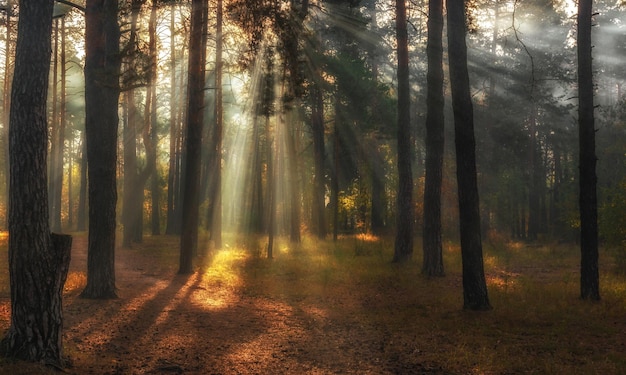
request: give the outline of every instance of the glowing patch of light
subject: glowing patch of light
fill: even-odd
[[[209,265],[202,271],[200,282],[192,295],[192,301],[196,304],[211,310],[227,308],[236,302],[237,298],[237,291],[243,284],[241,276],[237,271],[238,265],[243,264],[249,255],[244,249],[236,248],[231,248],[227,250],[221,250],[214,254]]]

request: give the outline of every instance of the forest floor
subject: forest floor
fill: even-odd
[[[189,276],[178,275],[178,237],[149,237],[132,248],[116,250],[116,280],[119,298],[111,300],[86,300],[78,297],[86,281],[86,236],[75,234],[71,267],[64,294],[64,352],[68,359],[67,374],[537,374],[626,374],[626,276],[616,272],[612,254],[602,253],[602,301],[593,303],[578,300],[577,252],[575,246],[529,246],[522,244],[486,245],[485,265],[493,310],[484,312],[463,311],[459,248],[446,243],[445,258],[447,277],[429,280],[420,275],[421,253],[414,254],[415,260],[401,266],[390,264],[392,242],[365,236],[315,243],[308,239],[296,248],[280,242],[271,261],[263,257],[263,240],[228,240],[221,251],[209,251],[198,258],[197,272]],[[46,374],[55,372],[39,365],[0,359],[0,374]],[[5,330],[11,322],[7,272],[0,270],[0,329]]]

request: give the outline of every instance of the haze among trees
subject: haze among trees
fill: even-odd
[[[254,289],[266,276],[279,280],[286,266],[295,267],[293,282],[306,279],[325,296],[334,281],[351,291],[354,274],[338,281],[331,272],[358,272],[345,257],[363,258],[372,280],[393,280],[387,289],[370,284],[362,290],[364,300],[389,293],[388,308],[418,295],[410,288],[445,289],[458,297],[457,310],[481,311],[483,320],[505,305],[511,289],[518,293],[524,280],[551,270],[544,265],[575,258],[577,294],[565,287],[562,293],[580,301],[583,312],[626,298],[626,94],[626,19],[624,2],[599,0],[509,1],[253,0],[70,0],[0,0],[0,69],[2,100],[0,123],[0,228],[8,233],[6,290],[10,291],[10,322],[0,347],[3,355],[63,369],[68,363],[63,352],[63,298],[83,298],[95,309],[128,297],[118,284],[127,282],[130,258],[151,259],[145,249],[156,244],[154,263],[129,269],[159,269],[149,276],[219,293],[224,290],[205,279],[241,272],[255,291],[282,298],[281,291]],[[224,253],[239,259],[213,275],[208,271]],[[386,346],[394,340],[385,327],[373,334]],[[450,364],[435,360],[442,372],[460,370]],[[354,371],[379,371],[375,364]],[[626,363],[606,360],[615,369]],[[80,280],[63,288],[67,278]],[[148,289],[137,294],[150,299]]]

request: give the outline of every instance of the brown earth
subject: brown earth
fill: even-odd
[[[191,275],[177,275],[178,243],[177,237],[149,237],[131,249],[116,249],[116,282],[119,298],[111,300],[88,300],[77,297],[85,286],[86,236],[77,234],[74,239],[70,273],[64,295],[64,352],[68,359],[67,374],[465,374],[626,374],[626,277],[607,273],[608,265],[603,264],[603,301],[591,304],[577,299],[577,249],[511,247],[497,254],[486,254],[485,263],[493,310],[488,312],[463,312],[458,247],[448,245],[445,254],[448,276],[432,280],[421,277],[417,260],[405,266],[390,265],[390,241],[363,241],[349,238],[337,245],[327,242],[305,244],[295,250],[279,244],[274,261],[261,256],[263,246],[251,242],[229,246],[199,257],[197,271]],[[56,372],[39,365],[0,359],[0,374],[52,374]],[[0,294],[0,331],[8,328],[11,309],[6,288]],[[611,258],[602,254],[604,263]]]
[[[144,250],[118,249],[116,256],[116,282],[119,298],[112,300],[88,300],[77,297],[84,284],[84,271],[86,267],[86,238],[76,236],[73,246],[72,259],[64,303],[65,329],[64,337],[65,353],[68,357],[67,374],[335,374],[428,373],[432,370],[416,363],[404,363],[397,357],[391,362],[383,358],[386,334],[375,326],[365,325],[353,312],[364,307],[357,295],[301,294],[277,290],[270,294],[260,292],[258,285],[247,287],[229,267],[242,271],[246,266],[240,253],[232,260],[225,260],[216,271],[198,272],[192,275],[177,275],[173,266],[163,266],[162,259],[151,259]],[[0,373],[37,374],[45,369],[34,365],[7,362],[0,364]],[[2,329],[8,328],[9,300],[1,303]],[[300,278],[291,271],[279,276],[288,285]]]

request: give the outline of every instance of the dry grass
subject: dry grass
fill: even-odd
[[[493,310],[485,312],[463,311],[459,247],[453,243],[446,243],[444,257],[447,276],[431,280],[420,275],[421,253],[417,248],[413,261],[403,265],[390,264],[393,239],[363,236],[342,238],[336,243],[305,238],[299,246],[277,241],[274,260],[265,259],[266,238],[225,238],[224,250],[210,252],[200,259],[194,283],[182,287],[191,297],[178,302],[195,306],[184,311],[187,322],[193,314],[207,314],[215,327],[206,342],[213,356],[198,360],[196,367],[218,373],[277,373],[518,374],[620,374],[626,372],[626,276],[615,269],[616,263],[607,251],[601,252],[602,300],[598,302],[581,301],[578,297],[578,248],[563,245],[529,246],[519,243],[486,243],[485,248],[485,267]],[[88,340],[78,328],[82,319],[94,319],[93,314],[83,313],[73,298],[85,284],[84,270],[72,269],[65,288],[70,307],[66,314],[70,319],[67,352],[74,363],[74,370],[95,369],[116,357],[118,373],[146,373],[156,365],[130,363],[142,357],[159,355],[148,352],[156,348],[131,346],[131,354],[92,353],[73,344]],[[146,238],[145,244],[124,252],[124,269],[134,270],[139,277],[172,280],[176,271],[178,258],[176,237]],[[112,315],[108,327],[125,326],[124,317]],[[143,304],[157,310],[162,306],[151,302],[146,290]],[[0,362],[0,372],[16,371],[11,363]],[[171,330],[185,331],[182,321],[172,321]],[[0,280],[0,291],[8,289],[8,277]],[[160,316],[164,312],[144,310],[142,314]],[[6,257],[0,256],[0,267],[6,269]],[[42,369],[29,367],[28,373],[39,373]],[[116,306],[132,299],[123,296]],[[157,335],[166,333],[162,326]],[[118,310],[136,311],[125,307]]]

